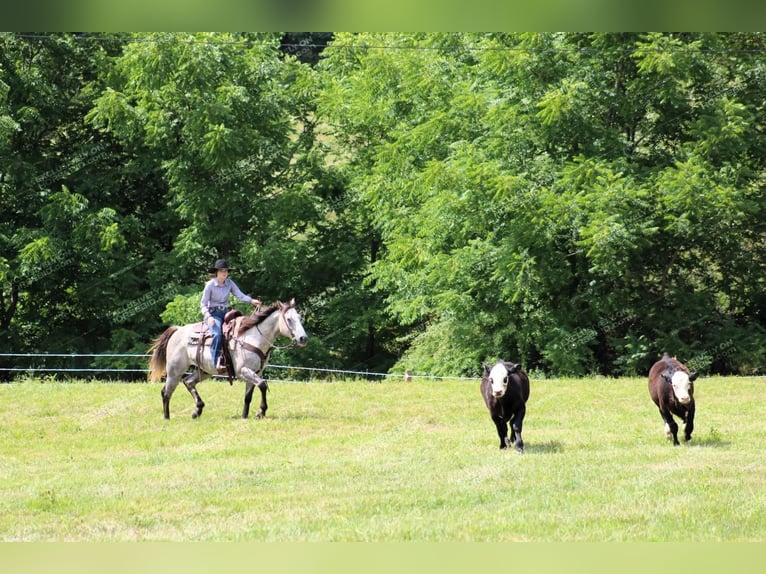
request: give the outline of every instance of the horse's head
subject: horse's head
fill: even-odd
[[[294,298],[288,303],[279,302],[280,308],[280,332],[283,336],[291,338],[298,346],[306,346],[308,338],[301,321],[301,317],[295,306],[295,300]]]

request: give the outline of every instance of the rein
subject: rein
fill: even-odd
[[[245,350],[256,353],[260,357],[262,365],[264,364],[274,349],[283,350],[294,347],[296,343],[294,333],[287,322],[284,316],[286,309],[280,309],[280,321],[284,322],[287,329],[290,332],[291,340],[290,344],[283,346],[277,346],[272,343],[268,351],[264,353],[260,348],[245,341],[239,335],[234,339],[236,343],[240,345]],[[260,330],[260,325],[254,326],[265,339],[266,335]]]
[[[280,346],[272,345],[271,350],[275,349],[280,350],[290,349],[290,348],[294,347],[296,343],[293,339],[289,344],[284,346]]]

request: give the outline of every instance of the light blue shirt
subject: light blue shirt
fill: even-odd
[[[205,284],[200,306],[205,321],[206,323],[211,314],[212,309],[219,307],[227,308],[230,295],[232,294],[241,301],[248,303],[252,302],[253,298],[243,293],[235,283],[229,277],[224,281],[223,285],[219,285],[217,278],[213,278]]]

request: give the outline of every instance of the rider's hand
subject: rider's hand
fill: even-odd
[[[251,302],[254,306],[260,306],[262,303],[262,301],[258,298],[253,298]]]
[[[209,326],[213,326],[215,323],[215,321],[213,317],[209,317],[207,321],[207,323]]]

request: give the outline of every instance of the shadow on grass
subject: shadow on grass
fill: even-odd
[[[525,443],[525,454],[550,453],[563,453],[563,444],[559,441],[555,440],[552,440],[540,443]]]
[[[701,437],[697,436],[693,436],[692,440],[687,445],[691,447],[718,448],[730,448],[731,442],[723,439],[718,433],[711,433]]]
[[[270,408],[263,420],[268,419],[276,420],[295,421],[318,420],[330,420],[329,416],[320,412],[273,412]],[[258,410],[256,409],[251,413],[249,418],[256,419],[255,413]]]

